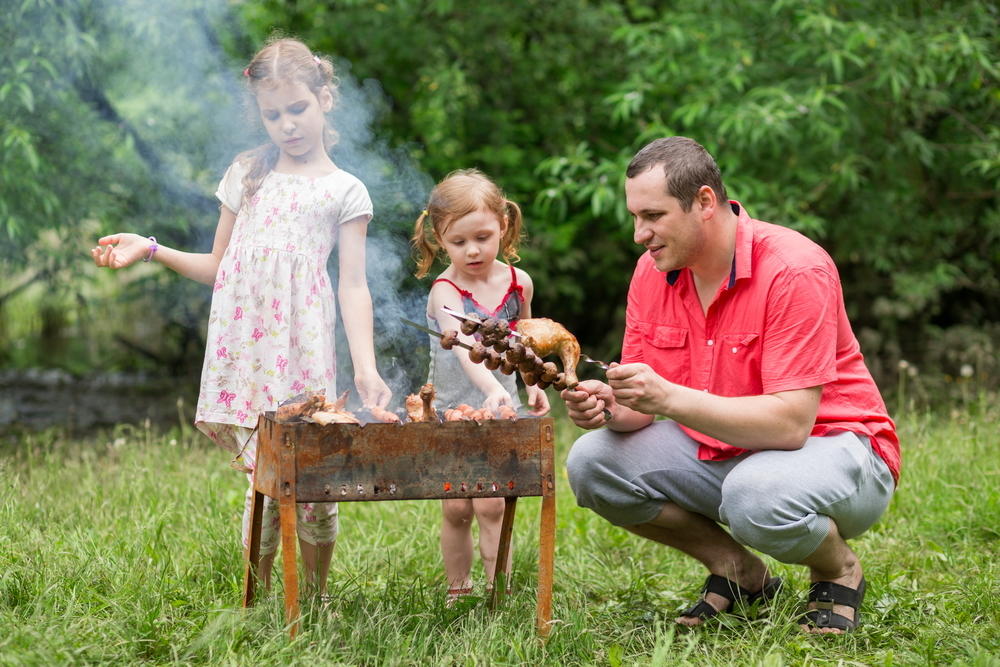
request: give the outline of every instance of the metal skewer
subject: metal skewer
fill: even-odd
[[[462,321],[470,321],[480,325],[484,324],[481,318],[472,317],[454,310],[447,306],[442,306],[440,310]],[[524,335],[512,329],[508,335],[520,338]]]
[[[444,334],[436,331],[430,328],[404,318],[401,318],[401,322],[410,326],[439,338],[443,338]],[[457,340],[453,344],[468,350],[472,351],[472,346]]]

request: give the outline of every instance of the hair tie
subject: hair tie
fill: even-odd
[[[422,216],[428,216],[429,214],[427,209],[423,209],[421,212]]]
[[[243,70],[243,76],[249,78],[250,74],[250,70],[249,66]]]
[[[318,56],[314,55],[313,58],[318,67],[320,64],[321,66],[321,60]]]

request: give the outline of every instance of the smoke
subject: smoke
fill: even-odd
[[[434,182],[406,154],[405,150],[391,147],[373,132],[379,111],[387,107],[387,101],[379,83],[371,78],[360,82],[352,75],[350,63],[340,60],[336,64],[340,102],[332,114],[332,123],[340,138],[332,152],[335,163],[356,176],[366,185],[374,203],[374,216],[369,228],[366,258],[368,283],[373,302],[376,352],[380,373],[393,392],[395,403],[424,382],[427,374],[427,335],[401,323],[402,317],[423,323],[428,287],[419,285],[410,277],[415,267],[410,251],[409,238],[418,211],[423,208]],[[336,260],[331,258],[331,273],[336,276]],[[338,341],[338,350],[346,350],[346,340]],[[349,370],[343,366],[337,370],[342,375]],[[348,355],[339,355],[343,361]]]

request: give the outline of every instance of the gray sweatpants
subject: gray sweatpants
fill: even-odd
[[[646,523],[656,517],[667,501],[727,525],[736,540],[783,562],[798,563],[815,551],[829,532],[829,520],[833,520],[845,540],[859,535],[875,523],[887,507],[895,487],[889,468],[873,451],[867,437],[845,432],[823,437],[810,437],[800,450],[760,450],[723,461],[697,460],[698,444],[671,421],[657,421],[642,429],[626,434],[603,429],[591,431],[575,441],[567,460],[568,479],[580,506],[591,509],[614,524],[624,526]]]

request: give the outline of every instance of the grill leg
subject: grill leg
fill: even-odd
[[[508,559],[512,537],[512,533],[517,497],[505,497],[505,506],[501,526],[494,576],[493,588],[488,603],[490,609],[496,608],[505,595],[509,583],[507,579]]]
[[[257,490],[254,484],[253,497],[250,514],[248,541],[244,555],[245,568],[243,605],[244,609],[254,605],[256,589],[258,582],[258,570],[260,559],[260,547],[263,501],[264,495]]]
[[[537,590],[537,619],[536,626],[538,634],[543,638],[549,635],[551,628],[551,608],[554,571],[555,519],[556,500],[553,489],[548,495],[543,495],[540,522],[539,554]]]
[[[286,621],[289,626],[289,633],[291,638],[295,637],[299,628],[299,592],[297,566],[296,539],[297,534],[296,523],[296,505],[294,497],[290,497],[283,494],[279,501],[279,508],[284,587],[284,596],[286,615]]]

